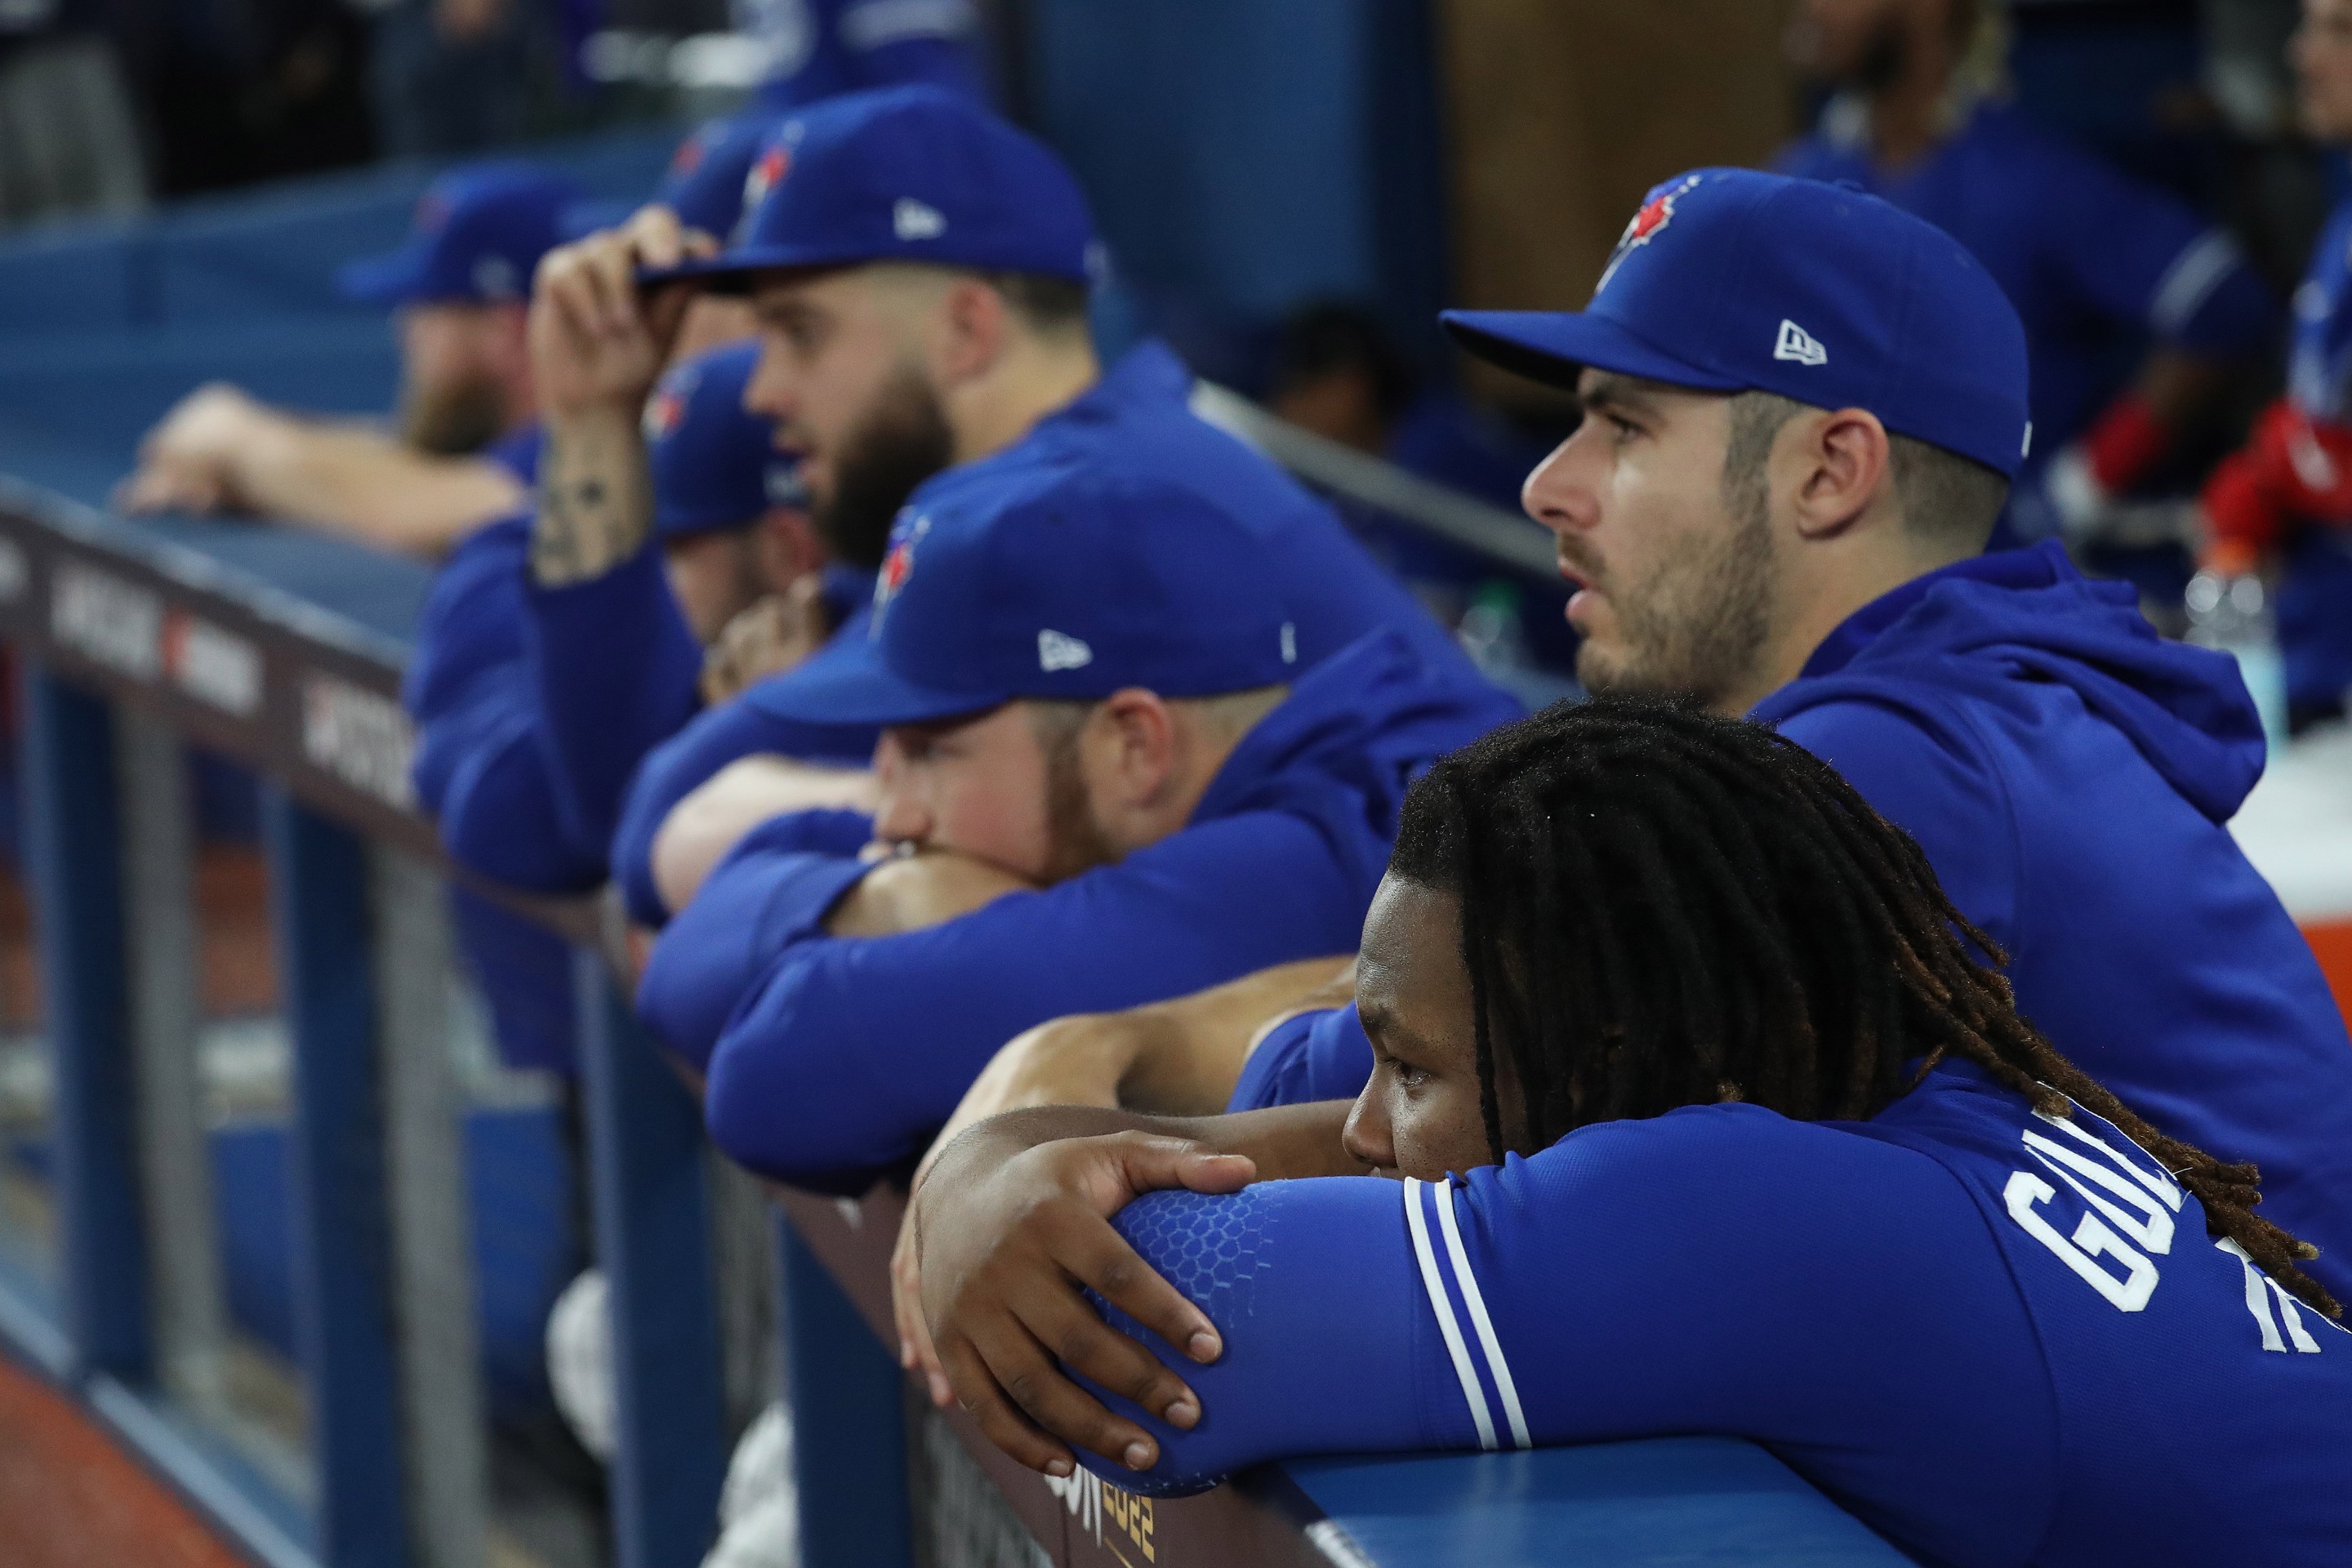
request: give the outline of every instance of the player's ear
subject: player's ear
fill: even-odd
[[[1125,688],[1101,702],[1088,728],[1097,731],[1097,777],[1113,798],[1104,804],[1115,809],[1147,808],[1157,802],[1174,778],[1179,743],[1175,716],[1167,701],[1156,693],[1141,688]]]
[[[1006,350],[1011,329],[1010,310],[1002,293],[977,275],[957,275],[950,284],[942,300],[944,328],[940,368],[943,384],[950,386],[983,376],[998,363]]]
[[[1845,533],[1893,489],[1891,442],[1885,426],[1873,413],[1858,408],[1844,408],[1790,421],[1782,432],[1772,458],[1776,492],[1787,495],[1799,537],[1808,540],[1827,539]]]

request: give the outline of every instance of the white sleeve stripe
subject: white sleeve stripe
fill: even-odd
[[[2169,335],[2181,331],[2242,258],[2234,239],[2221,230],[2210,230],[2186,247],[2167,269],[2157,289],[2150,308],[2150,324],[2158,333]]]
[[[1475,1275],[1470,1267],[1458,1227],[1451,1183],[1433,1183],[1439,1218],[1456,1284],[1462,1295],[1517,1447],[1529,1448],[1533,1447],[1514,1382]]]
[[[1409,1176],[1403,1183],[1403,1201],[1421,1275],[1475,1426],[1482,1449],[1493,1452],[1498,1446],[1487,1405],[1444,1288],[1420,1203],[1418,1190],[1423,1184]]]

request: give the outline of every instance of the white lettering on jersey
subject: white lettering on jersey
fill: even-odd
[[[2295,1352],[2319,1354],[2322,1347],[2306,1330],[2300,1316],[2300,1304],[2280,1285],[2262,1271],[2243,1247],[2236,1240],[2225,1237],[2215,1240],[2216,1248],[2239,1259],[2243,1270],[2246,1305],[2260,1329],[2263,1351],[2286,1353],[2290,1340]],[[2278,1309],[2275,1318],[2272,1310],[2273,1299]],[[2285,1339],[2280,1334],[2282,1321],[2285,1330]]]
[[[2011,1174],[2003,1194],[2011,1217],[2118,1310],[2128,1312],[2143,1310],[2158,1284],[2158,1272],[2148,1258],[2127,1245],[2095,1214],[2084,1214],[2070,1240],[2052,1226],[2035,1205],[2053,1200],[2056,1191],[2044,1181],[2022,1170]],[[2127,1272],[2119,1279],[2094,1260],[2102,1256],[2114,1258]]]
[[[2057,1190],[2031,1172],[2014,1172],[2003,1194],[2011,1217],[2121,1311],[2138,1311],[2146,1306],[2159,1279],[2149,1255],[2168,1255],[2184,1198],[2179,1187],[2165,1176],[2154,1173],[2071,1119],[2036,1112],[2036,1121],[2064,1136],[2063,1140],[2029,1127],[2020,1134],[2025,1150],[2097,1212],[2083,1215],[2070,1237],[2060,1234],[2037,1206],[2053,1200]],[[2122,1279],[2094,1260],[2104,1256],[2125,1269]]]

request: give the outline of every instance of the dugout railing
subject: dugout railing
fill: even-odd
[[[19,663],[23,866],[34,910],[51,1081],[47,1177],[56,1222],[53,1287],[0,1268],[0,1344],[66,1392],[257,1563],[271,1568],[487,1568],[492,1560],[480,1377],[450,1034],[448,865],[412,796],[399,644],[201,552],[44,491],[0,481],[0,632]],[[772,1229],[781,1376],[793,1412],[803,1568],[908,1564],[1341,1564],[1532,1563],[1891,1564],[1903,1559],[1760,1449],[1734,1441],[1683,1439],[1509,1455],[1319,1460],[1271,1467],[1197,1498],[1152,1503],[1089,1477],[1055,1483],[1004,1461],[960,1415],[941,1417],[912,1395],[891,1354],[885,1268],[902,1200],[884,1190],[857,1202],[789,1195]],[[600,905],[499,897],[572,943],[594,1250],[609,1281],[618,1422],[608,1485],[615,1568],[691,1568],[710,1546],[726,1459],[730,1300],[742,1275],[720,1268],[728,1183],[708,1153],[696,1103],[644,1037],[606,960]],[[215,1213],[194,1078],[197,981],[191,906],[194,836],[182,753],[194,741],[258,774],[280,1006],[291,1048],[288,1219],[310,1480],[292,1489],[258,1469],[207,1422],[224,1324]],[[1309,477],[1529,573],[1546,570],[1549,548],[1530,526],[1278,426],[1230,395],[1204,391],[1202,405]]]

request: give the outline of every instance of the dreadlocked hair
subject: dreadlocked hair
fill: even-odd
[[[1553,709],[1497,731],[1437,763],[1407,795],[1391,873],[1458,900],[1486,1137],[1497,1162],[1507,1147],[1496,1087],[1499,1067],[1522,1091],[1531,1148],[1593,1121],[1655,1116],[1678,1106],[1744,1100],[1802,1121],[1867,1119],[1911,1089],[1947,1056],[1970,1061],[2054,1118],[2083,1105],[2132,1138],[2202,1203],[2210,1232],[2231,1238],[2296,1298],[2334,1318],[2339,1305],[2298,1266],[2317,1251],[2257,1215],[2259,1174],[2159,1132],[2061,1054],[2015,1009],[2002,951],[1948,901],[1923,852],[1822,761],[1762,726],[1712,716],[1685,701],[1619,695]]]

